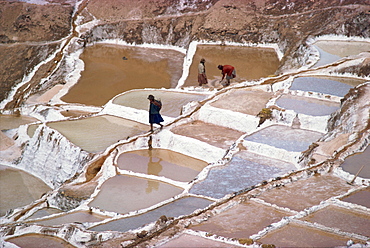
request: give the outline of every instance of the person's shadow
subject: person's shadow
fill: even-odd
[[[149,161],[147,167],[147,174],[150,175],[154,175],[158,176],[159,174],[162,170],[162,165],[159,163],[163,160],[161,159],[160,159],[156,162],[153,161],[152,152],[153,151],[149,150]],[[148,180],[148,185],[146,189],[146,193],[149,193],[156,189],[156,192],[159,188],[159,182],[154,180]]]

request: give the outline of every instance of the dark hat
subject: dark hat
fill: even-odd
[[[153,95],[149,95],[147,99],[154,99],[154,96]]]
[[[206,62],[207,61],[203,58],[199,61],[202,63]]]
[[[223,68],[223,66],[222,65],[218,65],[218,69],[222,70]]]

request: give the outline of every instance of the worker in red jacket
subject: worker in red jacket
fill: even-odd
[[[220,84],[225,77],[226,75],[226,84],[223,84],[223,86],[229,86],[230,84],[230,79],[235,78],[236,76],[236,72],[234,67],[230,65],[218,65],[218,69],[222,71],[222,76],[223,74],[221,81],[220,79]]]

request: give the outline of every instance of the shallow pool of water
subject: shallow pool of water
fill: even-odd
[[[256,79],[273,75],[278,68],[279,64],[279,59],[274,49],[270,48],[245,47],[239,46],[206,45],[198,45],[185,84],[185,86],[197,86],[198,65],[201,58],[205,58],[206,62],[205,65],[207,77],[210,85],[218,85],[218,81],[222,78],[221,71],[216,67],[219,65],[231,65],[235,67],[237,76],[232,82],[239,82]]]
[[[203,168],[207,166],[206,162],[172,151],[163,149],[152,149],[150,150],[140,150],[123,153],[118,157],[117,164],[120,169],[128,170],[136,172],[143,173],[150,175],[163,176],[174,180],[186,182],[194,179]]]
[[[349,238],[345,238],[341,236],[327,232],[321,230],[299,225],[294,223],[291,223],[286,226],[275,231],[270,233],[258,240],[259,243],[268,244],[273,244],[277,247],[335,247],[342,246],[346,247],[346,244]]]
[[[341,199],[343,201],[360,205],[370,208],[370,187],[367,187],[366,189],[353,193]]]
[[[370,213],[366,214],[361,213],[338,207],[333,206],[332,205],[313,213],[302,219],[314,223],[318,223],[325,226],[338,229],[345,232],[354,233],[369,237],[370,235]]]
[[[163,244],[156,247],[166,248],[165,247],[171,248],[178,247],[239,247],[241,246],[237,246],[228,244],[214,240],[210,239],[208,239],[198,236],[187,234],[185,233]]]
[[[63,101],[71,103],[79,103],[88,105],[101,106],[106,103],[117,94],[133,89],[152,88],[174,88],[182,74],[184,54],[174,50],[163,49],[145,48],[105,44],[98,44],[86,48],[81,57],[85,64],[85,68],[78,83],[70,89],[68,93],[62,98]]]
[[[242,238],[247,238],[257,233],[273,223],[280,221],[283,217],[291,215],[288,213],[276,210],[273,208],[251,201],[237,205],[228,210],[210,218],[206,221],[198,225],[190,227],[194,230],[197,230],[219,235],[224,237],[241,239]]]
[[[254,91],[246,89],[238,89],[236,90],[232,90],[227,93],[222,95],[218,100],[211,103],[210,105],[218,108],[231,110],[232,111],[238,112],[255,116],[260,112],[262,108],[265,108],[268,102],[273,95],[273,93],[262,91]]]
[[[95,198],[88,206],[97,207],[104,210],[121,213],[123,214],[128,212],[147,208],[163,201],[171,198],[181,193],[183,189],[159,181],[140,178],[120,175],[118,175],[109,179],[103,183],[101,190]]]
[[[316,92],[331,95],[342,97],[347,94],[350,89],[355,85],[339,82],[335,77],[330,78],[308,77],[299,77],[295,78],[289,90],[299,90],[309,92]],[[358,80],[354,80],[353,83],[357,85]],[[345,81],[349,83],[351,82]]]
[[[257,197],[267,202],[278,205],[278,206],[288,208],[297,211],[301,211],[306,208],[311,207],[318,204],[322,201],[329,199],[329,198],[343,194],[353,187],[343,180],[334,176],[328,175],[322,175],[320,176],[315,176],[308,179],[304,179],[285,185],[285,187],[275,188],[265,192],[261,196]]]
[[[76,247],[68,243],[62,239],[57,237],[39,234],[26,234],[28,235],[23,235],[18,237],[7,239],[6,241],[10,242],[17,245],[17,246],[27,248],[52,248],[50,247],[57,248],[72,248]]]
[[[67,139],[84,150],[92,153],[99,152],[105,149],[109,146],[121,140],[144,133],[149,131],[149,126],[133,121],[122,118],[106,115],[92,117],[76,120],[71,120],[48,123],[47,125],[63,134]]]
[[[278,148],[293,152],[301,152],[306,150],[311,144],[319,139],[323,134],[318,132],[307,130],[291,128],[292,127],[278,125],[274,125],[263,129],[244,138],[245,140],[269,145]]]
[[[79,211],[77,212],[71,213],[56,217],[44,220],[34,221],[36,223],[42,225],[52,226],[55,225],[60,225],[68,223],[72,223],[77,222],[77,223],[94,222],[99,222],[105,219],[106,219],[106,217],[96,214],[85,211]]]
[[[361,172],[357,175],[360,177],[365,178],[370,178],[370,162],[369,164],[370,158],[370,146],[369,146],[363,151],[365,152],[355,154],[345,159],[341,166],[343,170],[355,175],[360,171]],[[361,171],[360,170],[362,166],[364,166]]]
[[[29,174],[21,170],[15,169],[4,165],[0,165],[0,216],[4,216],[8,209],[13,209],[27,205],[40,198],[45,193],[51,190],[42,180]]]
[[[32,117],[26,116],[8,115],[4,115],[0,114],[0,130],[7,130],[17,128],[22,125],[30,123],[40,121],[37,119]]]
[[[305,97],[301,97],[289,95],[283,95],[275,102],[278,106],[289,110],[293,110],[297,113],[309,115],[314,116],[320,116],[329,115],[339,109],[339,103],[332,102],[310,98]]]
[[[242,154],[235,155],[229,163],[225,166],[213,168],[210,171],[206,179],[196,184],[191,188],[190,193],[207,196],[215,198],[221,198],[228,194],[236,192],[257,184],[265,180],[279,176],[295,168],[292,164],[246,152]]]
[[[190,102],[195,101],[202,101],[210,95],[205,94],[201,94],[181,92],[168,91],[158,90],[153,91],[147,90],[138,90],[136,91],[131,91],[119,96],[113,100],[113,103],[116,104],[138,109],[147,110],[149,109],[149,102],[147,99],[148,95],[151,94],[155,96],[155,98],[161,100],[162,104],[161,114],[166,116],[173,117],[177,117],[182,114],[182,107]]]
[[[177,217],[183,215],[187,215],[193,213],[197,209],[203,209],[214,202],[204,199],[195,197],[185,197],[170,203],[148,212],[140,215],[128,218],[125,218],[109,222],[105,224],[99,225],[90,229],[96,231],[106,231],[110,230],[115,231],[125,232],[129,230],[135,229],[152,222],[157,221],[160,217],[164,215],[167,217]]]

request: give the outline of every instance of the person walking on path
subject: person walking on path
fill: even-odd
[[[162,130],[163,126],[160,122],[162,122],[164,121],[160,113],[161,107],[162,107],[162,103],[158,100],[157,101],[153,95],[149,95],[147,99],[150,101],[149,114],[149,121],[151,129],[150,131],[153,132],[153,124],[158,124]]]
[[[202,86],[204,84],[208,84],[208,82],[205,70],[205,60],[203,57],[200,61],[200,62],[198,66],[198,80],[199,86]]]
[[[230,65],[218,65],[218,69],[221,70],[222,75],[222,79],[220,80],[220,84],[225,77],[226,75],[226,84],[223,84],[223,86],[229,86],[230,84],[230,80],[236,77],[236,72],[234,67]]]

